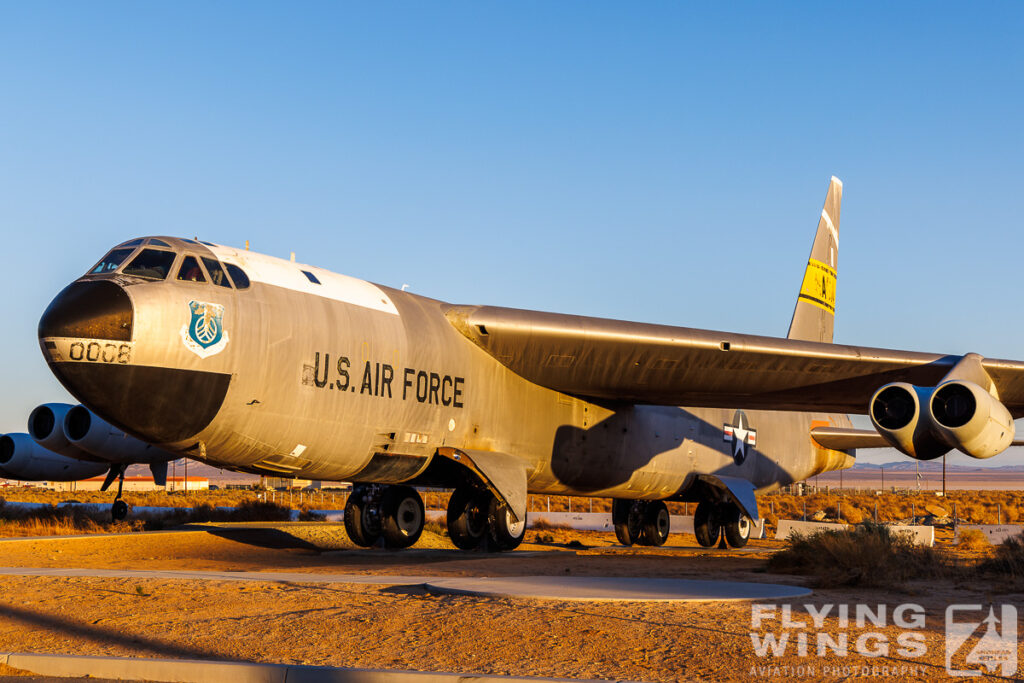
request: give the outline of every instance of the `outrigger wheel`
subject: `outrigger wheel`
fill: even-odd
[[[116,496],[111,508],[111,517],[114,522],[121,521],[127,518],[130,509],[126,502],[122,500],[123,487],[126,465],[122,464],[117,464],[112,466],[106,477],[104,482],[101,487],[101,491],[106,491],[116,478],[118,483],[118,487]]]

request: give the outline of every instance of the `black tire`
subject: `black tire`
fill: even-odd
[[[698,542],[703,547],[710,548],[715,546],[721,535],[721,524],[717,506],[712,503],[705,501],[699,503],[694,515],[694,532]]]
[[[730,548],[740,548],[746,545],[750,537],[752,526],[751,520],[735,505],[727,504],[720,507],[720,514],[723,521],[722,525],[724,538]]]
[[[489,539],[488,549],[492,551],[511,551],[518,547],[524,539],[526,527],[525,519],[519,522],[514,521],[510,511],[506,505],[492,495],[488,508],[488,515],[487,519]]]
[[[129,507],[125,501],[118,499],[112,504],[111,513],[112,520],[116,522],[126,519],[129,513]]]
[[[421,496],[415,489],[405,486],[392,486],[386,490],[381,500],[381,524],[385,545],[390,548],[406,548],[412,546],[419,538],[425,525],[425,511]]]
[[[629,547],[642,540],[643,512],[643,503],[639,501],[615,499],[612,505],[613,522],[617,539],[623,545]]]
[[[643,545],[660,546],[664,545],[668,538],[670,530],[670,516],[666,504],[662,501],[651,501],[645,506],[642,535]]]
[[[369,506],[363,500],[363,495],[355,490],[349,495],[344,511],[343,520],[346,531],[351,541],[358,546],[365,547],[372,547],[380,537],[380,533],[379,524],[374,524],[374,511],[369,510]]]
[[[488,524],[487,515],[490,494],[467,487],[459,487],[452,493],[447,512],[447,527],[449,536],[453,544],[458,548],[464,550],[470,550],[478,548],[488,533]]]

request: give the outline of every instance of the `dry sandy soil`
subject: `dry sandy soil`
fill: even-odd
[[[924,607],[926,621],[921,628],[897,628],[887,614],[887,626],[844,627],[833,617],[820,628],[790,628],[792,639],[801,629],[811,635],[809,654],[801,657],[790,645],[784,657],[757,656],[751,638],[752,607],[747,603],[595,603],[433,595],[418,587],[381,587],[372,585],[93,578],[0,577],[0,651],[224,659],[361,667],[636,680],[748,680],[755,677],[839,680],[864,675],[912,680],[944,678],[944,612],[950,603],[1024,603],[1024,595],[995,593],[997,587],[923,583],[884,590],[816,590],[812,596],[792,601],[792,619],[810,622],[805,604],[817,609],[827,604],[896,606],[910,601]],[[525,575],[606,575],[705,578],[800,584],[801,577],[766,574],[766,556],[779,545],[772,541],[751,541],[750,552],[699,550],[688,536],[673,537],[664,549],[620,549],[608,533],[552,530],[549,543],[525,543],[519,552],[499,556],[454,551],[441,535],[426,533],[419,551],[350,550],[339,524],[256,524],[178,533],[137,534],[56,540],[0,540],[1,566],[270,571],[468,576]],[[818,631],[849,636],[849,655],[816,656],[815,639]],[[875,631],[890,640],[889,654],[870,658],[855,652],[856,637]],[[922,638],[928,651],[921,656],[898,652],[897,637],[908,629]],[[781,638],[781,611],[755,631],[759,639],[771,632]],[[564,547],[575,539],[586,548]],[[877,648],[877,637],[863,649]]]

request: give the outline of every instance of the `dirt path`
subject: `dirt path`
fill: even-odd
[[[751,638],[752,607],[748,604],[579,603],[430,595],[418,587],[381,588],[367,585],[31,577],[0,577],[0,650],[158,657],[217,658],[305,664],[530,675],[651,680],[744,680],[805,674],[803,678],[837,680],[872,671],[907,680],[931,680],[944,675],[943,617],[949,602],[985,602],[987,594],[948,584],[910,586],[908,591],[816,591],[812,597],[793,601],[792,619],[810,621],[805,604],[821,610],[828,604],[920,604],[927,619],[918,632],[928,651],[919,657],[897,653],[897,638],[908,630],[891,625],[842,628],[838,620],[830,617],[820,631],[849,635],[849,655],[816,656],[813,629],[787,629],[811,634],[810,655],[803,657],[790,646],[783,657],[757,656]],[[119,536],[56,541],[0,541],[0,565],[9,566],[415,574],[446,576],[546,574],[656,576],[801,583],[798,577],[765,574],[765,552],[708,552],[684,545],[655,550],[615,549],[605,535],[565,531],[589,549],[533,544],[512,555],[464,554],[440,548],[409,552],[317,550],[312,540],[330,529],[284,525],[269,529],[250,529],[240,536],[220,531]],[[883,635],[890,643],[888,655],[869,658],[855,652],[854,641],[866,632]],[[781,635],[781,604],[755,633]],[[1024,603],[1024,596],[993,596],[994,600]],[[754,550],[772,547],[771,542],[754,542]]]

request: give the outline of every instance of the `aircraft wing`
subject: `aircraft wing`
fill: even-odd
[[[502,364],[529,381],[568,394],[606,401],[685,406],[866,413],[872,393],[889,382],[904,381],[923,386],[935,386],[962,357],[957,356],[850,346],[485,306],[452,306],[446,309],[447,318],[456,328]],[[981,363],[994,382],[1000,398],[1015,418],[1024,416],[1024,362],[986,359]]]

